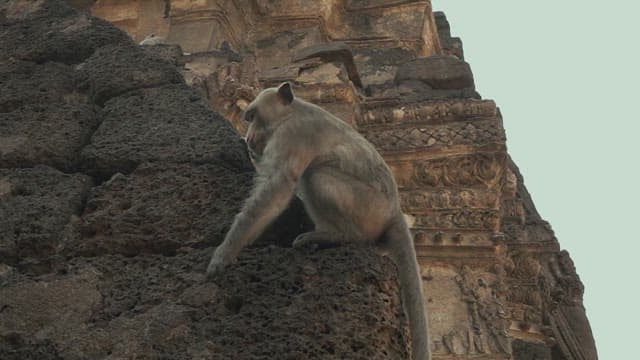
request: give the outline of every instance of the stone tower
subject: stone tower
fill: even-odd
[[[299,96],[320,105],[352,125],[377,147],[393,170],[400,189],[403,209],[410,221],[424,281],[435,359],[502,359],[597,360],[595,346],[582,302],[583,287],[567,252],[562,251],[549,224],[538,215],[517,168],[508,156],[503,120],[494,101],[483,99],[475,90],[471,67],[465,62],[461,40],[452,36],[445,14],[433,11],[430,0],[100,0],[79,2],[94,15],[106,19],[139,41],[152,33],[183,49],[162,45],[152,51],[173,61],[189,84],[218,112],[229,120],[241,135],[246,129],[239,115],[260,89],[290,80]]]
[[[285,80],[295,84],[298,95],[324,107],[357,128],[381,152],[393,170],[399,184],[404,211],[410,219],[423,276],[430,317],[433,349],[436,359],[597,359],[596,351],[582,302],[583,287],[567,252],[562,251],[548,223],[538,215],[517,168],[508,156],[501,114],[494,101],[482,99],[475,89],[471,69],[464,59],[461,40],[452,36],[444,13],[433,12],[430,0],[330,0],[320,1],[288,0],[114,1],[100,0],[91,9],[93,14],[109,20],[139,41],[152,32],[179,46],[185,51],[183,73],[188,82],[206,96],[213,107],[230,120],[241,134],[245,129],[238,116],[257,91]]]

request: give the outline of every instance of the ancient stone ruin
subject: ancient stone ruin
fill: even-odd
[[[315,252],[294,250],[287,246],[296,235],[312,226],[296,200],[254,247],[243,252],[240,262],[211,282],[202,275],[213,246],[220,242],[250,187],[253,170],[240,137],[247,128],[240,117],[247,104],[262,89],[289,80],[299,96],[326,108],[359,130],[381,152],[395,173],[418,251],[428,304],[434,359],[597,360],[595,345],[582,302],[583,287],[567,252],[562,250],[549,224],[538,215],[516,166],[509,157],[499,108],[476,92],[470,66],[465,62],[461,40],[452,36],[445,16],[423,0],[79,0],[67,3],[57,0],[0,0],[0,359],[408,359],[406,320],[402,314],[393,264],[366,248],[344,247]],[[153,46],[137,45],[152,33],[158,39]]]

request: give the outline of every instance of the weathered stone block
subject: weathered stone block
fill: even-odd
[[[27,344],[21,346],[19,344],[4,346],[0,341],[0,355],[5,351],[11,353],[7,347],[20,351],[31,359],[81,359],[86,357],[78,353],[77,349],[89,345],[83,342],[82,336],[89,331],[92,315],[101,307],[102,296],[98,289],[97,272],[93,268],[85,268],[69,276],[62,276],[56,279],[49,278],[43,281],[27,280],[0,288],[0,308],[4,309],[0,315],[0,338],[10,339]],[[42,358],[36,355],[43,350],[48,351]]]
[[[407,332],[398,294],[395,264],[366,248],[344,247],[308,253],[295,250],[269,247],[262,249],[245,251],[236,264],[214,281],[223,292],[225,311],[219,311],[205,331],[208,337],[226,345],[214,358],[253,359],[257,354],[271,358],[288,358],[407,359]],[[238,321],[228,321],[231,317]]]
[[[130,256],[145,252],[152,253],[173,254],[178,248],[186,246],[199,247],[215,245],[220,242],[250,189],[253,176],[252,172],[239,173],[220,166],[181,164],[142,164],[129,176],[116,174],[108,181],[92,190],[88,199],[80,232],[80,238],[68,245],[66,252],[90,256],[118,253]]]
[[[323,31],[313,24],[306,23],[300,24],[288,24],[278,24],[284,28],[268,33],[260,32],[255,42],[255,55],[258,69],[265,71],[288,64],[293,60],[296,53],[303,49],[325,41]]]
[[[418,80],[427,84],[434,89],[439,89],[448,90],[455,89],[474,88],[474,83],[473,76],[469,64],[454,56],[432,56],[425,58],[420,58],[406,63],[400,66],[396,75],[396,83],[400,83],[404,81]]]
[[[445,14],[439,11],[433,13],[438,32],[440,44],[442,49],[443,54],[452,55],[464,60],[464,56],[463,45],[461,39],[457,37],[452,37],[450,29],[450,25]]]
[[[116,172],[129,173],[140,163],[148,161],[160,161],[178,163],[224,163],[242,169],[249,169],[250,165],[244,144],[227,121],[207,108],[197,95],[183,83],[161,87],[137,90],[113,99],[106,103],[102,113],[102,123],[82,152],[84,167],[90,172],[102,178],[107,178]]]
[[[305,48],[300,50],[294,55],[293,60],[295,62],[313,58],[318,58],[325,62],[339,62],[343,64],[347,72],[349,78],[357,87],[362,88],[363,85],[354,61],[352,50],[345,42],[333,42],[328,44],[321,44]]]
[[[25,337],[18,333],[14,333],[4,336],[0,334],[0,357],[4,360],[62,360],[56,349],[54,344],[49,340],[41,340],[35,337]]]
[[[31,62],[16,60],[0,61],[0,83],[2,87],[0,94],[0,113],[10,112],[26,105],[32,105],[36,103],[41,105],[66,103],[73,104],[86,102],[86,96],[76,89],[82,77],[75,72],[71,66],[58,63],[52,63],[38,64]]]
[[[86,15],[79,15],[68,5],[64,1],[50,0],[34,2],[34,1],[21,0],[10,2],[4,7],[4,16],[0,16],[0,59],[14,58],[42,63],[51,61],[72,64],[78,63],[92,55],[95,50],[107,44],[120,43],[132,43],[127,34],[113,27],[106,21]]]
[[[96,51],[89,59],[80,66],[80,71],[88,77],[90,95],[96,103],[101,105],[110,99],[131,90],[161,86],[173,83],[183,83],[182,78],[174,65],[156,56],[149,56],[139,46],[127,43],[105,46]]]
[[[76,238],[66,244],[65,253],[87,256],[101,256],[105,254],[122,254],[130,256],[142,253],[156,253],[172,255],[181,247],[205,247],[220,244],[243,202],[249,195],[253,182],[254,172],[240,172],[216,165],[166,164],[147,163],[140,166],[130,175],[116,174],[110,180],[91,190],[82,217],[83,223],[76,228]],[[313,226],[299,199],[294,198],[288,208],[273,223],[255,243],[262,244],[277,244],[288,247],[296,236],[303,232],[312,230]]]
[[[66,270],[68,274],[45,278],[37,282],[16,277],[6,286],[0,289],[0,315],[0,337],[20,332],[20,340],[33,353],[43,348],[66,359],[107,358],[118,359],[143,357],[147,358],[268,359],[408,359],[407,348],[408,335],[399,297],[395,267],[392,262],[365,248],[343,247],[314,252],[272,247],[243,250],[238,262],[209,282],[204,281],[204,269],[212,249],[195,249],[172,256],[144,255],[133,257],[112,256],[73,259]],[[0,341],[0,355],[4,345]]]
[[[97,286],[97,275],[95,271],[86,271],[56,279],[50,279],[43,281],[27,281],[0,288],[0,308],[4,309],[0,315],[0,336],[6,336],[14,333],[18,333],[29,336],[38,333],[49,335],[44,338],[59,342],[72,343],[77,336],[86,331],[88,322],[92,316],[94,311],[99,308],[102,298]]]
[[[545,343],[528,342],[520,340],[514,340],[512,344],[513,348],[513,360],[552,360],[553,358],[550,349]]]
[[[143,46],[142,49],[147,55],[156,57],[166,61],[174,65],[174,66],[178,66],[182,57],[183,57],[183,51],[179,45],[157,44],[159,45],[147,46]]]
[[[38,104],[37,105],[27,106],[9,113],[0,113],[0,167],[29,167],[38,164],[46,164],[67,171],[73,171],[76,165],[81,147],[88,141],[97,124],[97,117],[92,107],[85,105],[57,104],[56,105]]]
[[[51,256],[55,255],[65,237],[66,229],[82,210],[83,202],[92,182],[88,176],[77,174],[65,174],[45,166],[38,166],[27,169],[0,169],[0,263],[21,264],[44,262]],[[46,263],[42,268],[46,270]]]
[[[415,59],[416,55],[414,52],[401,48],[356,48],[354,51],[354,60],[365,87],[378,85],[386,83],[392,83],[395,77],[399,64]]]

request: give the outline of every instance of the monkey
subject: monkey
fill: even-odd
[[[295,96],[290,83],[284,82],[280,86],[264,89],[245,109],[243,118],[250,123],[246,138],[248,150],[256,165],[256,182],[251,194],[234,220],[223,242],[215,250],[207,269],[207,276],[212,276],[234,261],[243,248],[253,242],[286,207],[294,194],[300,196],[316,230],[301,234],[294,240],[293,247],[326,247],[349,241],[370,244],[390,257],[397,267],[403,307],[408,317],[411,336],[412,356],[414,360],[430,360],[428,324],[420,272],[412,237],[400,207],[397,186],[391,171],[373,145],[348,124],[321,108]]]
[[[156,45],[165,44],[166,40],[162,37],[158,36],[153,33],[152,33],[144,38],[139,44],[141,46],[149,46]]]

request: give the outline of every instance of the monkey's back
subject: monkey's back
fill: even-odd
[[[387,195],[390,200],[397,201],[397,187],[391,171],[382,157],[371,143],[348,124],[320,107],[296,98],[293,105],[294,113],[291,119],[296,122],[295,127],[300,130],[301,135],[310,147],[317,149],[317,162],[326,163],[355,178],[372,186]]]

